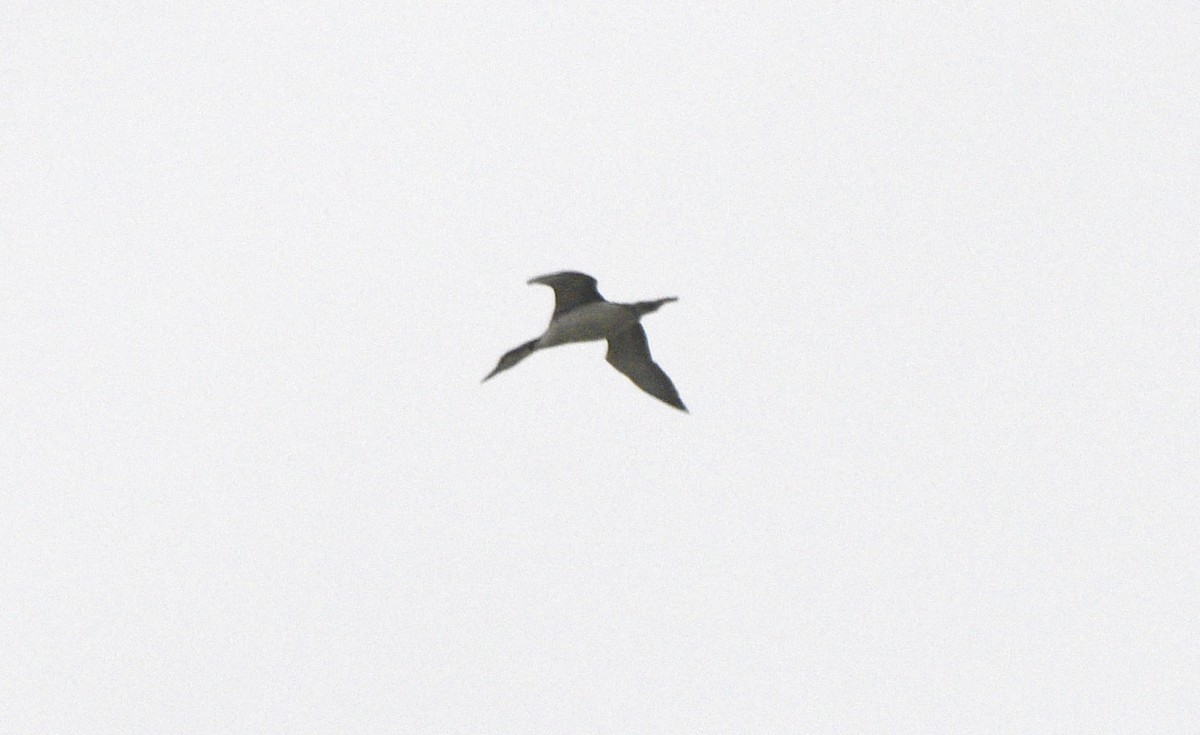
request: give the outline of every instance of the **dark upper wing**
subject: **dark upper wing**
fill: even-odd
[[[607,361],[619,371],[631,379],[639,388],[662,401],[680,410],[687,411],[671,380],[651,358],[645,332],[641,325],[636,323],[629,328],[608,338]]]
[[[581,305],[594,302],[605,301],[596,288],[596,280],[592,277],[582,273],[568,271],[550,274],[531,279],[528,283],[532,284],[536,283],[549,286],[554,290],[556,303],[552,319]]]

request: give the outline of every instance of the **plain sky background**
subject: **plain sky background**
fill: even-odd
[[[8,3],[0,13],[0,731],[21,733],[1183,733],[1200,723],[1200,11],[1196,3],[333,3]],[[612,300],[681,297],[645,321],[652,349],[693,413],[684,415],[641,393],[603,361],[603,343],[552,349],[481,385],[500,354],[544,329],[553,294],[526,279],[563,268],[589,271]]]

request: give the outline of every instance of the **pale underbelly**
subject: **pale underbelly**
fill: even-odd
[[[605,339],[614,332],[621,331],[637,321],[636,315],[629,309],[620,305],[606,302],[585,305],[565,314],[552,322],[543,336],[539,339],[538,346],[543,348],[566,343],[591,341]]]

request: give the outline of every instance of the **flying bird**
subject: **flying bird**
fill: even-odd
[[[550,286],[555,292],[555,308],[548,326],[542,335],[511,350],[503,355],[496,366],[483,380],[485,382],[497,374],[514,366],[537,350],[568,343],[604,340],[608,342],[606,360],[645,392],[682,412],[687,410],[671,380],[651,358],[645,331],[639,322],[642,316],[656,311],[664,304],[677,301],[675,297],[632,303],[609,302],[597,292],[595,278],[579,272],[565,271],[541,276],[529,280],[527,284],[540,284]]]

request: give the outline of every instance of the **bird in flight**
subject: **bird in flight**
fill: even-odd
[[[533,278],[527,283],[547,285],[555,291],[555,307],[549,325],[540,337],[526,342],[504,354],[494,369],[484,378],[485,382],[497,374],[514,366],[537,350],[568,343],[603,340],[608,342],[606,360],[645,392],[682,412],[687,410],[671,380],[651,358],[645,331],[639,322],[641,317],[678,298],[672,297],[633,303],[616,303],[605,300],[596,289],[596,279],[583,273],[564,271]]]

